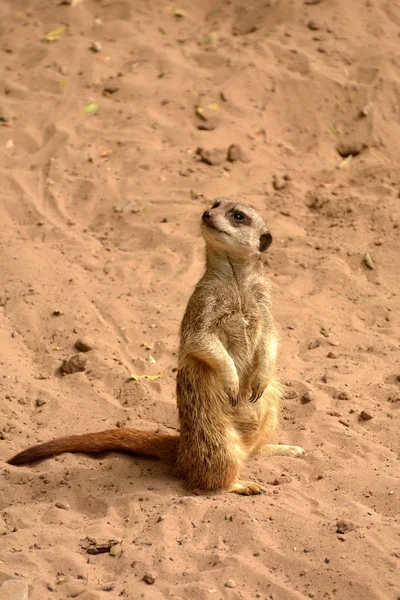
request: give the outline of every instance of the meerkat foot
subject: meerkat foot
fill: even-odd
[[[283,445],[267,445],[262,448],[262,454],[266,456],[288,456],[297,458],[304,457],[305,453],[304,449],[298,446],[291,446],[281,444]]]
[[[242,495],[250,496],[251,495],[258,495],[264,493],[265,489],[262,485],[255,482],[238,480],[232,484],[228,490],[230,492]]]

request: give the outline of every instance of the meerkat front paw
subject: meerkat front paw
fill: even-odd
[[[251,386],[252,393],[249,400],[252,404],[258,401],[262,396],[268,384],[266,383],[253,382]]]
[[[239,400],[239,379],[236,380],[226,385],[225,390],[231,405],[235,408],[238,404]]]

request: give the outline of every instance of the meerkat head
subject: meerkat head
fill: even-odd
[[[244,256],[256,256],[268,249],[272,242],[272,236],[262,219],[255,210],[248,206],[233,202],[226,198],[217,198],[210,209],[205,211],[202,216],[202,234],[208,247],[224,250],[228,253]]]

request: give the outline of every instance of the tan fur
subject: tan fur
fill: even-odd
[[[206,270],[191,297],[181,324],[177,384],[177,401],[180,423],[180,436],[170,436],[128,429],[119,429],[64,438],[30,448],[12,458],[9,464],[22,464],[68,451],[92,453],[116,450],[157,457],[175,465],[177,474],[186,479],[190,487],[210,490],[223,489],[245,495],[262,493],[261,484],[239,480],[240,470],[248,457],[261,451],[267,455],[301,456],[304,452],[299,446],[267,445],[276,427],[281,389],[275,374],[275,364],[278,340],[271,312],[270,289],[264,275],[261,254],[272,239],[263,221],[257,213],[249,207],[222,198],[217,200],[211,209],[203,214],[202,231],[206,244]]]

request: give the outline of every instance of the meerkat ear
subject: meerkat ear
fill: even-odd
[[[270,232],[265,232],[260,236],[259,243],[259,248],[260,252],[264,252],[268,249],[272,242],[272,236]]]

